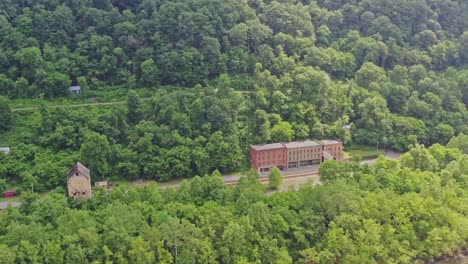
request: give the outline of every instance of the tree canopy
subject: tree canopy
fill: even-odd
[[[38,193],[60,188],[43,199],[25,194],[22,209],[9,209],[0,216],[0,262],[35,263],[148,263],[152,262],[169,263],[356,263],[366,259],[370,262],[412,263],[417,259],[428,260],[466,248],[466,189],[466,136],[468,132],[468,2],[449,0],[374,0],[358,1],[324,0],[278,1],[168,0],[2,0],[0,4],[0,145],[12,148],[9,155],[0,154],[0,189],[14,188],[24,193],[33,186]],[[241,178],[237,188],[225,188],[218,174],[249,170],[248,149],[251,144],[327,138],[352,143],[405,151],[401,163],[380,159],[373,166],[329,161],[320,168],[324,185],[266,196],[256,174],[251,171]],[[82,204],[66,200],[60,189],[66,187],[66,172],[79,159],[91,168],[93,180],[102,177],[120,181],[139,179],[163,181],[193,176],[177,190],[160,191],[154,185],[132,190],[120,189],[108,193],[97,191],[95,199]],[[69,86],[80,85],[83,93],[78,96],[69,94]],[[86,103],[83,107],[67,107],[76,104]]]
[[[93,199],[81,202],[66,198],[63,190],[58,189],[41,198],[26,192],[22,198],[23,205],[19,208],[8,208],[0,214],[0,261],[7,263],[30,262],[43,263],[104,262],[127,263],[334,263],[355,263],[362,260],[379,263],[412,263],[431,260],[444,256],[452,256],[468,245],[468,212],[466,207],[468,184],[467,155],[458,150],[439,145],[428,149],[418,145],[405,155],[415,160],[423,153],[437,164],[437,168],[419,163],[416,171],[413,164],[380,158],[373,164],[362,164],[351,162],[326,161],[320,172],[323,181],[321,185],[304,185],[298,190],[265,194],[257,173],[251,171],[242,176],[237,186],[225,186],[219,172],[185,181],[177,189],[167,188],[161,189],[155,184],[129,188],[124,186],[108,191],[96,188]]]

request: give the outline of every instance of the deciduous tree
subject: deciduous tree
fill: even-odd
[[[110,168],[109,165],[109,158],[111,153],[110,144],[106,136],[93,132],[88,132],[85,136],[84,143],[82,144],[80,149],[81,159],[85,166],[89,167],[93,174],[102,178],[108,174]]]
[[[268,179],[269,187],[273,189],[278,189],[282,183],[283,181],[283,176],[280,170],[276,167],[275,168],[274,167],[270,173],[269,172]]]

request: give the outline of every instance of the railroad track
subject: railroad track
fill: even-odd
[[[305,172],[283,176],[283,178],[284,180],[296,178],[300,178],[308,176],[314,176],[319,175],[319,172],[317,171],[313,171],[309,172]],[[237,180],[228,180],[230,181],[225,181],[225,184],[228,185],[235,185],[237,184]],[[268,177],[260,177],[259,180],[261,182],[266,182],[268,181]]]

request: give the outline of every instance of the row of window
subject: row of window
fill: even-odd
[[[308,159],[320,159],[321,155],[319,154],[307,154],[309,155],[304,155],[293,157],[290,156],[289,159],[289,161],[303,160]]]
[[[304,160],[306,161],[294,162],[289,162],[288,164],[288,168],[293,168],[300,167],[311,166],[316,164],[320,164],[320,160]]]
[[[270,155],[270,152],[264,153],[266,152],[260,152],[258,156],[259,156],[261,160],[265,160],[267,159],[269,160],[270,158],[275,159],[277,155],[278,157],[279,158],[285,158],[286,155],[283,153],[282,153],[278,155],[274,154],[276,153],[272,153],[272,155]]]
[[[313,149],[297,150],[289,151],[289,155],[305,154],[310,153],[314,153],[321,152],[321,149],[319,148],[313,148]]]
[[[278,160],[275,162],[260,162],[258,163],[258,167],[260,167],[266,165],[284,164],[287,161],[285,160]]]
[[[280,159],[284,159],[286,158],[285,155],[282,155],[278,157],[273,156],[272,158],[268,157],[260,157],[256,158],[259,160],[257,161],[273,160]]]
[[[327,147],[327,150],[330,151],[341,151],[341,147]]]
[[[321,149],[319,148],[311,148],[313,149],[297,150],[290,151],[288,152],[289,156],[289,161],[294,160],[310,158],[320,158]],[[274,161],[276,158],[284,160],[286,157],[285,153],[278,154],[277,156],[275,152],[272,153],[268,152],[259,152],[258,158],[258,162],[267,160],[270,161]],[[341,147],[329,147],[328,146],[327,151],[332,152],[339,151],[337,156],[341,156]],[[299,155],[301,156],[296,156]]]

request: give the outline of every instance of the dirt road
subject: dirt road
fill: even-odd
[[[69,107],[73,108],[82,107],[92,106],[107,105],[124,104],[127,102],[125,101],[114,101],[116,102],[112,102],[92,103],[77,104],[71,105],[61,105],[51,106],[47,106],[47,108],[52,108]],[[23,111],[39,110],[39,107],[27,107],[25,108],[18,108],[12,109],[12,112]]]

